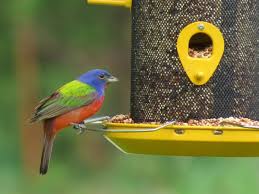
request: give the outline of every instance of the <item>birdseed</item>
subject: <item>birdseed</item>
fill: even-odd
[[[221,118],[203,119],[199,120],[191,119],[187,121],[189,122],[182,122],[178,121],[173,125],[188,126],[239,126],[244,125],[255,126],[259,126],[259,121],[252,120],[248,118],[240,118],[234,117],[231,117],[227,118]],[[131,124],[135,123],[131,117],[129,116],[131,115],[125,115],[121,114],[113,117],[109,120],[109,122],[114,123],[120,123]],[[157,122],[146,122],[142,124],[161,124],[163,123]]]
[[[210,58],[212,56],[212,52],[213,50],[212,46],[208,46],[210,47],[201,48],[203,49],[197,47],[189,48],[189,56],[193,57],[194,58]]]

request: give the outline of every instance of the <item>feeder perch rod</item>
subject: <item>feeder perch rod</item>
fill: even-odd
[[[259,129],[259,126],[249,125],[237,123],[228,121],[224,121],[220,123],[223,124],[229,124],[240,127],[244,128],[255,129]]]
[[[108,116],[104,116],[102,117],[98,117],[84,120],[83,122],[85,125],[89,123],[93,123],[99,121],[103,121],[108,120],[111,118]]]
[[[136,130],[118,129],[107,129],[106,124],[105,126],[105,121],[109,120],[111,118],[107,116],[103,116],[105,117],[101,117],[90,119],[86,119],[88,120],[83,121],[83,128],[89,131],[106,132],[126,133],[139,132],[153,132],[159,130],[175,123],[175,121],[171,121],[164,124],[158,127],[149,129],[140,129]]]

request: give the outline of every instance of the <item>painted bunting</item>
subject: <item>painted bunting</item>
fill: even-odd
[[[96,69],[85,73],[79,77],[75,80],[68,83],[63,86],[47,98],[43,99],[35,109],[35,110],[30,121],[33,122],[39,121],[43,121],[44,127],[44,141],[40,167],[40,174],[45,175],[47,172],[48,168],[52,150],[53,143],[56,135],[59,131],[69,126],[73,123],[80,123],[87,118],[95,114],[101,107],[103,103],[104,99],[104,94],[106,87],[109,83],[118,81],[118,79],[106,71],[104,70]]]

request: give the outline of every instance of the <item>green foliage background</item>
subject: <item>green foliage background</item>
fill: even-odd
[[[70,194],[74,193],[79,194],[130,194],[135,193],[168,194],[259,194],[259,160],[255,158],[221,158],[167,157],[136,155],[126,155],[120,152],[99,135],[88,133],[78,137],[72,129],[67,129],[59,135],[55,144],[51,165],[47,176],[38,176],[38,169],[31,168],[33,173],[27,173],[22,158],[21,127],[19,123],[19,109],[21,101],[18,94],[16,60],[16,35],[20,33],[20,25],[29,24],[36,38],[36,53],[37,65],[39,70],[37,83],[39,92],[38,99],[46,96],[64,83],[73,79],[81,73],[93,68],[105,68],[109,70],[120,79],[120,83],[112,86],[108,89],[105,104],[99,115],[111,115],[129,112],[130,78],[130,13],[127,9],[102,6],[88,6],[82,1],[40,0],[26,0],[22,1],[12,0],[2,0],[0,8],[0,86],[1,90],[0,115],[0,193],[7,194],[28,194],[32,193],[43,194]],[[39,162],[39,158],[35,156],[35,161]]]

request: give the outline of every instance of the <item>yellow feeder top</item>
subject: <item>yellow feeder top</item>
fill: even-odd
[[[131,8],[132,2],[132,0],[86,0],[88,4],[104,5],[119,6],[123,6],[127,8]]]

